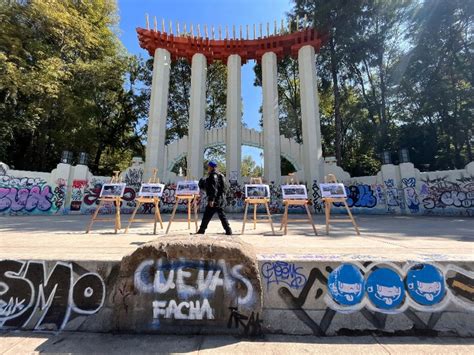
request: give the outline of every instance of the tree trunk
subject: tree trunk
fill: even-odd
[[[385,146],[389,142],[388,137],[388,123],[386,103],[386,91],[385,78],[383,64],[383,53],[380,53],[378,61],[379,69],[380,81],[381,103],[381,111],[380,109],[381,117],[381,145]]]
[[[335,50],[335,45],[334,40],[335,39],[331,38],[330,43],[331,67],[331,71],[333,86],[334,104],[335,126],[335,151],[337,163],[340,167],[342,160],[342,120],[340,112],[340,96],[338,80],[338,75],[337,60]]]
[[[97,149],[96,156],[95,154],[93,169],[94,167],[95,171],[94,173],[97,174],[99,173],[99,167],[101,156],[103,152],[104,146],[102,143],[99,143],[99,145]]]
[[[472,147],[470,140],[471,139],[470,134],[470,130],[466,130],[465,136],[465,140],[467,151],[468,163],[474,160],[473,154]]]

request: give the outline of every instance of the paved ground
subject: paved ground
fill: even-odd
[[[319,214],[315,219],[320,236],[313,236],[311,227],[304,223],[290,225],[288,236],[283,236],[279,230],[279,224],[275,224],[276,235],[272,235],[268,224],[257,224],[257,229],[253,231],[253,226],[249,224],[245,235],[238,236],[254,245],[260,258],[276,258],[297,259],[306,256],[314,258],[349,259],[432,260],[472,261],[474,257],[474,218],[390,216],[357,216],[362,235],[358,237],[350,224],[337,223],[329,236],[325,235],[324,220]],[[141,244],[164,235],[164,231],[160,230],[158,235],[152,235],[152,225],[147,223],[135,223],[127,234],[113,234],[112,223],[106,222],[98,222],[90,234],[83,234],[91,216],[69,215],[67,216],[0,216],[0,258],[29,259],[118,260]],[[187,223],[179,222],[172,225],[170,234],[189,234]],[[232,228],[239,235],[242,227],[242,215],[230,215]],[[210,234],[222,233],[222,227],[216,218],[211,222],[209,230]],[[123,226],[126,226],[129,216],[123,217]],[[279,221],[281,216],[277,215],[275,219]],[[163,215],[166,221],[169,215]]]
[[[267,336],[263,339],[249,340],[238,339],[230,336],[177,336],[155,335],[124,335],[81,333],[68,333],[64,332],[58,335],[25,332],[0,333],[0,354],[70,353],[82,353],[86,354],[97,353],[129,354],[152,353],[188,353],[211,354],[300,354],[304,353],[317,354],[411,354],[474,354],[474,338],[432,338],[410,337],[377,337],[373,336],[353,337],[331,337],[321,338],[309,336]]]

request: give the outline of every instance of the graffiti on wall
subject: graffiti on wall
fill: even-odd
[[[474,215],[474,177],[463,177],[459,178],[454,181],[450,181],[447,176],[430,179],[431,178],[421,179],[423,183],[420,194],[422,198],[423,207],[430,212],[442,211],[449,208],[458,209],[465,209],[468,211],[468,215]]]
[[[275,283],[269,292],[277,292],[278,296],[295,315],[317,335],[325,335],[336,314],[347,314],[358,312],[377,329],[384,330],[388,314],[404,314],[417,329],[434,329],[441,315],[441,311],[453,304],[464,310],[474,311],[474,292],[472,286],[474,279],[474,272],[452,265],[443,266],[435,264],[426,263],[398,265],[390,262],[378,263],[369,262],[364,264],[354,263],[342,263],[335,268],[328,265],[305,270],[304,274],[308,276],[300,291],[287,285],[279,286]],[[311,310],[325,310],[319,321],[311,316]],[[430,312],[429,320],[425,321],[416,312]],[[262,268],[263,279],[268,272]],[[303,267],[299,266],[300,272],[303,273]]]
[[[395,213],[400,208],[404,208],[404,204],[398,189],[393,179],[388,179],[384,181],[385,189],[385,201],[387,208],[387,212],[391,213]]]
[[[41,178],[30,178],[26,177],[22,178],[11,177],[3,174],[0,178],[0,213],[7,214],[20,214],[43,213],[57,213],[63,208],[66,191],[66,185],[64,180],[60,179],[56,182],[56,186],[54,188]]]
[[[405,200],[405,205],[412,214],[417,213],[420,211],[419,205],[420,205],[419,199],[418,196],[416,189],[416,180],[413,176],[412,178],[403,178],[402,181],[403,189]]]
[[[84,192],[85,188],[87,185],[87,180],[73,180],[71,193],[71,197],[70,210],[73,211],[80,211],[81,209],[82,202],[84,197]]]
[[[306,276],[299,271],[303,268],[295,265],[295,263],[291,263],[280,261],[274,262],[265,262],[262,266],[262,275],[263,279],[266,283],[268,289],[272,283],[286,285],[291,288],[297,289],[303,286],[306,282]]]
[[[238,307],[229,307],[230,314],[228,319],[227,328],[235,327],[236,329],[243,328],[243,336],[259,336],[263,335],[262,326],[263,321],[260,317],[259,313],[251,312],[251,315],[249,316],[239,313]]]
[[[62,330],[69,321],[76,317],[90,315],[99,311],[105,301],[105,285],[101,277],[96,273],[88,271],[74,263],[56,262],[49,270],[44,261],[29,261],[1,260],[0,265],[0,328],[44,329],[51,330]]]
[[[100,192],[103,184],[109,181],[109,179],[92,178],[91,180],[87,181],[87,184],[83,184],[80,189],[82,196],[81,209],[81,213],[92,214],[99,203]],[[121,204],[121,213],[127,214],[128,213],[132,213],[136,205],[135,201],[136,193],[135,188],[128,186],[125,189]],[[104,204],[100,212],[102,214],[111,214],[115,212],[115,206],[111,203],[109,204]]]
[[[356,185],[350,185],[345,187],[347,196],[347,203],[349,207],[355,207],[372,208],[377,205],[377,199],[371,186],[366,184],[360,184]],[[332,204],[337,207],[344,207],[343,203],[337,202]]]
[[[151,295],[155,298],[150,305],[150,309],[155,325],[159,324],[161,319],[198,320],[212,320],[218,318],[222,310],[222,302],[225,297],[230,297],[235,300],[235,305],[252,305],[255,301],[253,285],[242,273],[243,266],[239,264],[231,266],[223,260],[190,261],[182,260],[169,260],[164,257],[157,260],[152,259],[144,260],[137,268],[134,275],[134,287],[140,294]]]

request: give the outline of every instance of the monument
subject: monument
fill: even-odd
[[[203,32],[198,25],[196,34],[192,26],[186,31],[180,32],[178,23],[174,34],[171,23],[167,30],[163,20],[161,30],[158,30],[156,20],[154,28],[150,29],[147,18],[147,28],[137,28],[140,45],[154,58],[153,73],[146,153],[145,178],[156,168],[164,182],[167,171],[171,170],[166,152],[165,141],[170,69],[171,62],[179,58],[186,58],[192,65],[189,124],[189,134],[187,138],[187,175],[197,177],[202,175],[205,136],[204,125],[206,100],[205,93],[206,73],[207,65],[215,61],[220,61],[227,64],[227,107],[226,116],[227,124],[225,133],[227,177],[232,176],[241,182],[240,174],[242,137],[241,66],[249,60],[255,60],[262,64],[263,123],[264,177],[266,181],[280,183],[281,177],[280,156],[282,151],[280,142],[277,76],[277,61],[287,56],[297,58],[299,65],[303,143],[301,147],[302,165],[300,172],[308,185],[315,180],[321,181],[324,175],[320,127],[319,102],[317,90],[316,53],[324,41],[323,36],[304,22],[302,27],[297,22],[293,31],[282,23],[280,28],[275,24],[272,32],[267,22],[265,35],[260,24],[257,36],[257,26],[253,24],[253,37],[250,33],[247,25],[244,37],[241,25],[238,34],[234,25],[231,36],[226,26],[224,36],[220,26],[217,37],[213,26],[209,32],[206,25]]]

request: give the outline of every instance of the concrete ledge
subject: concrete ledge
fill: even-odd
[[[163,237],[140,246],[120,261],[26,260],[0,260],[0,329],[144,333],[223,334],[257,335],[263,333],[295,334],[324,336],[357,333],[426,334],[468,336],[474,336],[474,260],[447,260],[443,256],[410,260],[400,260],[400,254],[392,261],[386,254],[383,260],[356,255],[340,257],[333,255],[308,257],[308,255],[264,254],[256,255],[253,247],[238,238],[214,237],[193,237],[183,235]]]
[[[285,260],[259,260],[264,293],[264,331],[268,333],[330,335],[346,334],[350,331],[355,332],[375,331],[385,333],[418,334],[432,334],[470,336],[474,335],[473,278],[473,262],[439,262],[435,260],[420,262],[411,261],[401,262],[358,260],[341,262],[329,261]]]

